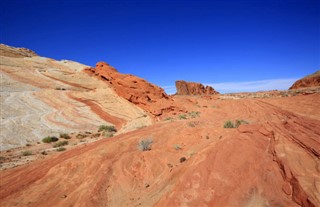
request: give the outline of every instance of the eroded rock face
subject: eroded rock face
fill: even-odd
[[[96,68],[86,68],[84,71],[88,74],[98,77],[108,83],[115,91],[118,95],[124,98],[134,104],[147,111],[155,116],[163,115],[161,114],[166,113],[177,111],[185,111],[178,108],[175,104],[172,98],[165,93],[163,89],[155,85],[150,83],[143,79],[132,75],[124,74],[119,73],[118,71],[107,63],[103,62],[99,62],[96,64]]]
[[[320,70],[318,70],[318,71],[299,80],[294,83],[289,89],[297,89],[311,87],[315,87],[320,86]]]
[[[175,86],[176,84],[177,93],[175,94],[180,95],[211,95],[218,94],[220,93],[216,91],[210,86],[205,86],[200,83],[191,82],[181,81],[176,81]]]

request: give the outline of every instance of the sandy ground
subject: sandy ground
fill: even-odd
[[[317,109],[320,104],[320,94],[311,95],[262,99],[254,98],[231,100],[224,100],[217,97],[196,97],[176,96],[174,100],[188,108],[189,113],[166,117],[150,126],[108,138],[104,138],[84,145],[68,147],[64,152],[49,151],[47,155],[21,166],[1,171],[0,198],[1,206],[320,206],[320,139],[320,113]],[[151,151],[142,151],[138,149],[139,141],[152,138]],[[228,120],[235,121],[236,119],[247,121],[238,128],[224,128],[224,123]]]

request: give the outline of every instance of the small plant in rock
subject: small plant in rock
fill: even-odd
[[[140,142],[138,144],[138,149],[141,151],[147,151],[151,150],[151,146],[153,142],[154,141],[150,138],[147,139],[138,141]]]
[[[55,150],[59,152],[61,151],[65,151],[67,149],[63,147],[60,147]]]
[[[191,118],[195,118],[200,116],[200,112],[199,112],[191,111],[193,112],[189,112],[189,115]]]
[[[81,139],[88,137],[88,135],[82,134],[78,134],[77,133],[76,138]]]
[[[22,154],[24,156],[28,156],[32,155],[32,152],[30,151],[23,151]]]
[[[248,124],[250,123],[244,120],[236,120],[235,123],[235,128],[237,128],[242,124]]]
[[[58,138],[54,136],[49,136],[44,138],[43,137],[42,142],[47,143],[55,142],[58,141]]]
[[[99,132],[104,131],[113,132],[117,132],[116,128],[114,126],[104,125],[100,125],[98,131]]]
[[[179,144],[175,144],[174,147],[176,150],[181,150],[182,149],[180,145]]]
[[[108,138],[113,137],[114,133],[107,131],[103,131],[102,134],[105,138]]]
[[[60,136],[60,138],[66,139],[70,139],[71,137],[66,133],[61,133]]]
[[[63,146],[68,145],[68,141],[60,141],[56,143],[56,145],[55,143],[53,147],[55,148]]]
[[[242,124],[248,124],[250,123],[244,120],[236,120],[234,124],[233,122],[229,120],[225,122],[224,127],[225,128],[237,128]]]
[[[195,127],[200,124],[200,122],[192,121],[188,123],[188,126],[191,127]]]
[[[182,119],[187,119],[187,116],[184,114],[180,114],[179,117],[180,121]]]
[[[232,121],[229,120],[224,123],[224,128],[235,128],[234,123],[233,125]]]
[[[171,117],[167,117],[163,120],[166,121],[170,121],[174,119]]]

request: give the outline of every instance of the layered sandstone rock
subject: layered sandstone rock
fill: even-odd
[[[9,46],[2,44],[0,44],[0,56],[13,57],[21,58],[24,57],[29,57],[38,56],[35,52],[29,49],[23,48],[17,48]]]
[[[300,79],[293,84],[289,89],[297,89],[311,87],[316,87],[320,86],[320,70],[318,70],[318,71],[301,79]]]
[[[93,76],[96,76],[110,85],[115,91],[118,95],[124,98],[134,104],[147,111],[153,115],[156,116],[162,115],[163,113],[167,113],[179,111],[185,111],[176,106],[172,98],[165,93],[163,89],[155,85],[150,83],[143,79],[132,75],[124,74],[119,73],[118,71],[107,63],[103,62],[99,62],[96,64],[96,68],[87,68],[83,71]]]
[[[176,81],[175,86],[176,84],[177,93],[175,94],[180,95],[213,95],[218,94],[220,93],[216,91],[210,86],[205,86],[200,83],[191,82],[181,81]]]
[[[26,49],[16,48],[4,45],[0,45],[1,50],[0,57],[0,73],[1,95],[0,100],[1,122],[0,145],[2,150],[23,146],[29,143],[40,141],[43,137],[50,136],[57,136],[61,133],[66,133],[77,132],[83,130],[89,131],[96,130],[101,124],[115,125],[119,133],[130,131],[140,127],[151,125],[151,118],[143,110],[116,94],[112,88],[107,85],[102,81],[93,78],[81,71],[88,66],[75,62],[67,60],[59,61],[34,55],[36,54]]]

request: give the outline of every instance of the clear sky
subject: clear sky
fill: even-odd
[[[106,61],[123,73],[128,73],[136,75],[165,88],[167,92],[174,92],[173,88],[175,80],[182,80],[199,82],[216,86],[217,91],[228,92],[234,92],[240,90],[249,91],[271,89],[285,89],[295,80],[320,69],[320,0],[170,0],[164,1],[116,0],[112,1],[104,0],[0,0],[0,27],[1,43],[19,47],[25,47],[33,50],[42,56],[58,59],[69,59],[92,66],[99,61]]]

